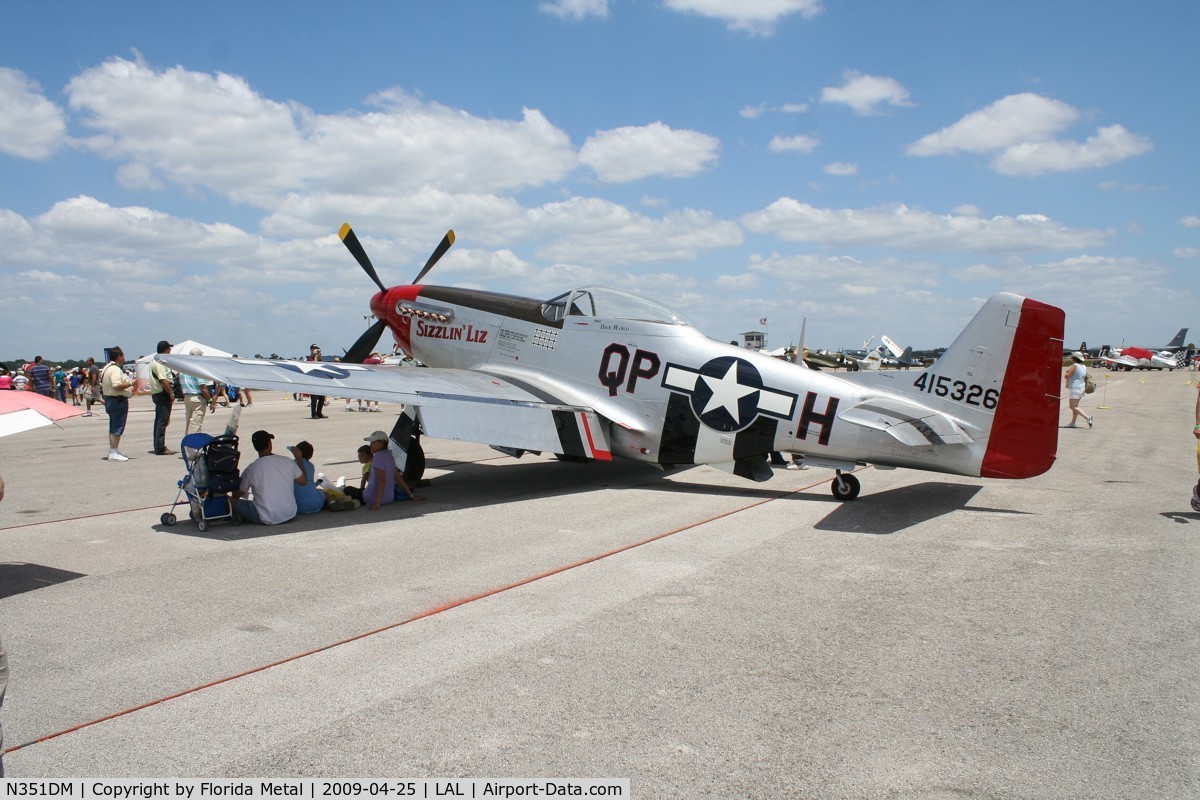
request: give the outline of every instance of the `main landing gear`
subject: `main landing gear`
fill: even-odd
[[[861,489],[861,484],[854,474],[850,473],[844,473],[840,470],[836,470],[836,474],[834,479],[831,483],[831,490],[834,497],[840,501],[851,501],[855,499],[859,496]]]
[[[416,482],[422,479],[426,466],[426,459],[419,436],[413,436],[409,444],[406,463],[403,473],[404,479],[411,486],[415,486]]]

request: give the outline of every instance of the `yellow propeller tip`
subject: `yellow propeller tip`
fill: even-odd
[[[447,231],[447,238],[450,244],[453,245],[455,241],[455,235],[453,229]]]
[[[339,236],[341,240],[345,240],[347,235],[351,232],[351,228],[349,223],[344,223],[339,230]]]

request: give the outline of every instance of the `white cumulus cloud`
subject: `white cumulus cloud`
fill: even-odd
[[[823,171],[827,174],[834,176],[845,177],[858,175],[859,165],[855,163],[841,162],[831,162],[824,167]]]
[[[947,155],[962,152],[995,154],[990,166],[999,174],[1034,176],[1053,172],[1102,167],[1148,151],[1151,147],[1150,139],[1130,132],[1120,125],[1106,126],[1082,143],[1056,138],[1079,120],[1081,114],[1067,103],[1031,93],[1006,96],[979,111],[971,112],[955,123],[925,136],[908,146],[906,153],[915,156]]]
[[[741,228],[734,222],[717,218],[711,212],[688,209],[669,213],[660,218],[640,214],[616,203],[596,198],[573,198],[567,201],[547,204],[529,211],[529,220],[534,236],[547,242],[538,247],[537,257],[546,261],[586,263],[598,266],[639,262],[643,263],[694,259],[706,251],[740,245],[743,239]]]
[[[585,142],[579,153],[579,161],[591,167],[601,181],[608,183],[626,183],[657,175],[675,178],[691,177],[716,163],[721,142],[714,137],[691,130],[674,130],[659,121],[645,126],[629,126],[598,132]]]
[[[848,70],[843,73],[843,82],[841,86],[823,88],[820,97],[823,102],[847,105],[858,115],[870,115],[878,112],[878,106],[882,104],[901,107],[914,105],[909,99],[909,91],[893,78],[861,74],[853,70]]]
[[[66,126],[62,111],[59,107],[44,96],[39,85],[17,70],[0,67],[0,153],[22,158],[37,160],[46,159],[56,151],[66,139]]]
[[[769,151],[774,153],[787,152],[797,152],[809,154],[820,144],[820,139],[802,134],[790,137],[776,136],[772,138],[768,146]]]
[[[779,22],[784,18],[793,14],[798,14],[807,19],[815,16],[824,10],[820,0],[664,0],[665,7],[680,12],[694,14],[723,21],[728,29],[748,33],[753,35],[770,36]]]
[[[1120,125],[1099,128],[1096,134],[1082,143],[1071,141],[1027,142],[1008,148],[993,160],[993,167],[999,174],[1035,176],[1055,172],[1103,167],[1149,151],[1152,147],[1148,138],[1130,132]]]
[[[781,198],[763,210],[743,216],[742,223],[751,231],[772,234],[786,241],[800,241],[840,246],[863,245],[892,247],[897,249],[931,252],[1012,252],[1050,250],[1102,245],[1111,237],[1107,232],[1069,228],[1041,215],[998,216],[988,219],[975,216],[939,215],[901,204],[863,209],[840,209],[818,208],[791,198]]]
[[[81,73],[68,84],[71,108],[81,112],[83,123],[97,133],[81,141],[85,148],[120,163],[121,179],[138,188],[170,183],[190,188],[205,188],[234,200],[271,208],[287,193],[319,185],[329,190],[389,196],[433,184],[448,190],[486,192],[525,188],[559,180],[575,166],[575,153],[568,136],[535,110],[525,109],[520,120],[484,119],[434,103],[425,103],[397,89],[372,96],[373,112],[318,115],[298,103],[270,100],[259,95],[241,77],[193,72],[180,67],[158,71],[141,62],[116,58]]]
[[[609,14],[608,0],[547,0],[539,4],[539,11],[557,16],[562,19],[577,21],[590,17],[608,18]]]

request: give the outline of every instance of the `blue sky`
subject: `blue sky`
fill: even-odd
[[[715,339],[728,340],[765,318],[773,347],[796,340],[804,316],[810,346],[843,347],[882,333],[918,349],[947,345],[988,295],[1009,290],[1065,308],[1068,343],[1160,345],[1185,324],[1199,340],[1200,194],[1198,4],[1166,1],[1142,7],[1113,2],[847,3],[830,0],[451,0],[437,2],[135,4],[80,2],[7,4],[0,47],[0,359],[96,357],[110,343],[144,354],[160,339],[196,339],[233,352],[302,355],[312,340],[337,353],[360,334],[373,286],[336,238],[341,222],[351,222],[386,284],[408,282],[449,227],[458,241],[426,281],[547,298],[582,283],[626,287],[677,308]]]

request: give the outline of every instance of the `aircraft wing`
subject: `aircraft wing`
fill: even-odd
[[[909,401],[888,397],[873,397],[860,402],[838,414],[839,419],[857,425],[885,432],[901,443],[908,446],[922,446],[952,444],[969,444],[974,440],[964,429],[948,416],[937,411]]]
[[[551,403],[500,378],[472,370],[370,366],[332,362],[299,362],[263,359],[202,357],[164,354],[155,357],[175,370],[205,379],[244,388],[402,403],[417,410],[424,434],[432,437],[470,441],[508,449],[553,453],[611,461],[611,453],[597,415],[592,408]]]

